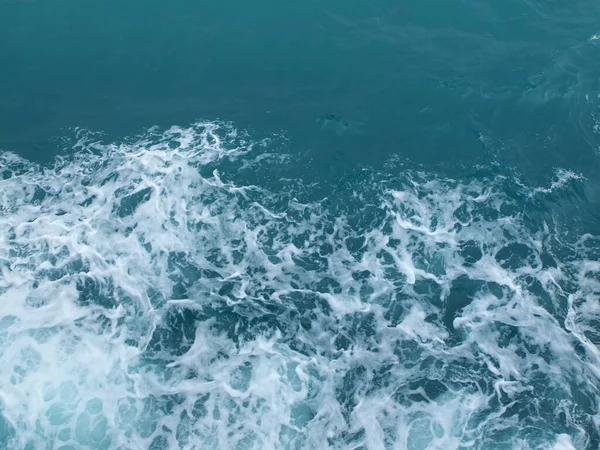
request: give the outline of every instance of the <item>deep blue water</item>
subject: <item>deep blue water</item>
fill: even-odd
[[[0,0],[0,448],[15,449],[501,449],[596,450],[600,439],[600,3],[586,0],[506,1],[325,0],[298,2],[157,2]]]

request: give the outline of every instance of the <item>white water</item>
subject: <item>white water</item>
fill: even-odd
[[[83,134],[74,154],[44,168],[7,153],[1,156],[0,165],[7,172],[0,184],[0,403],[6,437],[0,443],[10,448],[234,449],[269,448],[547,449],[590,448],[597,440],[600,366],[598,343],[600,273],[597,236],[565,237],[560,222],[549,215],[537,223],[518,202],[534,210],[537,200],[585,180],[566,171],[547,186],[529,188],[504,177],[462,183],[428,173],[407,172],[397,176],[376,175],[329,199],[302,204],[302,182],[280,192],[235,181],[260,167],[276,167],[286,159],[269,149],[267,141],[254,146],[223,125],[201,124],[187,129],[174,128],[162,134],[154,131],[133,143],[114,145],[93,143]]]

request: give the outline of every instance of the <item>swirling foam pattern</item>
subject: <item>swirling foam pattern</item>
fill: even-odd
[[[190,127],[151,131],[141,137],[112,145],[100,142],[81,130],[73,153],[42,167],[8,153],[1,154],[0,213],[0,447],[14,449],[209,449],[403,448],[412,449],[596,449],[599,444],[600,245],[597,236],[567,232],[569,219],[547,208],[584,190],[586,179],[564,170],[545,186],[527,186],[512,174],[491,168],[485,176],[458,180],[409,168],[356,171],[325,196],[315,194],[317,188],[307,180],[286,178],[283,165],[302,162],[274,140],[255,141],[224,123],[200,123]],[[268,177],[280,179],[278,189],[266,187]]]

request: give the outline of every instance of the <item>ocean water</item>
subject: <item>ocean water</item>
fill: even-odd
[[[0,0],[0,448],[13,450],[140,449],[365,449],[595,450],[600,448],[600,3],[588,0],[436,0],[310,0],[302,2],[82,1]]]

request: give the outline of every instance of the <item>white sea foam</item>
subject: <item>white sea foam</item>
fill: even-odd
[[[568,183],[574,180],[582,180],[583,176],[574,172],[562,169],[556,169],[556,179],[552,181],[550,187],[537,187],[532,190],[532,195],[543,194],[547,194],[560,189],[564,187]]]
[[[154,130],[135,142],[104,145],[80,133],[76,153],[44,168],[7,153],[0,156],[4,177],[0,182],[0,405],[7,448],[41,448],[53,441],[56,448],[191,449],[311,448],[504,449],[594,448],[599,399],[598,306],[600,268],[594,255],[598,240],[591,235],[570,243],[528,219],[526,211],[502,191],[506,178],[461,182],[426,173],[408,172],[361,186],[361,196],[336,192],[339,203],[296,201],[301,193],[290,189],[275,193],[255,180],[243,185],[238,179],[260,166],[281,164],[282,156],[271,150],[263,152],[229,126],[208,123],[161,132]],[[562,172],[550,188],[530,188],[514,183],[524,202],[565,188],[582,178]]]

